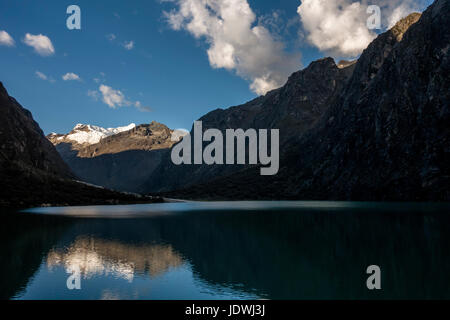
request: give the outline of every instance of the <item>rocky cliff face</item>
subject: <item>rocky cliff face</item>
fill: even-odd
[[[64,160],[81,180],[94,184],[121,191],[138,192],[142,184],[148,180],[155,169],[160,163],[162,158],[168,151],[172,145],[180,139],[176,131],[169,129],[166,125],[154,122],[137,126],[133,124],[125,127],[105,129],[100,127],[88,125],[77,125],[69,134],[51,134],[47,137],[54,145]]]
[[[79,150],[78,157],[85,158],[91,158],[106,154],[115,154],[126,151],[135,150],[149,151],[153,150],[168,149],[178,140],[172,139],[173,130],[162,124],[153,121],[152,123],[140,125],[130,130],[106,137],[96,144],[91,145]]]
[[[341,91],[352,74],[354,67],[353,62],[339,68],[332,58],[325,58],[314,62],[304,70],[292,74],[285,85],[243,105],[232,107],[226,110],[218,109],[207,114],[199,119],[203,125],[203,129],[216,128],[223,132],[227,129],[280,129],[280,143],[283,148],[287,141],[300,136],[314,126],[328,108],[330,103]],[[141,191],[145,192],[152,191],[171,190],[203,182],[233,173],[248,167],[241,165],[184,165],[176,166],[171,163],[170,156],[168,153],[147,183],[143,185]]]
[[[282,154],[280,173],[275,177],[261,177],[258,170],[252,168],[221,179],[171,194],[175,196],[188,198],[279,199],[396,200],[436,200],[448,201],[450,197],[450,133],[448,125],[450,118],[449,108],[450,94],[450,27],[448,23],[450,16],[450,0],[438,0],[421,15],[414,14],[401,21],[392,29],[378,37],[362,54],[350,79],[317,124],[305,134],[292,141]]]
[[[0,190],[0,207],[23,207],[36,206],[44,204],[63,205],[70,204],[74,205],[101,204],[124,202],[150,201],[151,199],[142,198],[132,195],[122,194],[76,182],[76,177],[62,159],[51,143],[47,140],[39,126],[33,119],[31,113],[25,109],[13,98],[9,96],[2,83],[0,83],[0,179],[2,183]]]
[[[415,13],[402,20],[391,30],[376,40],[363,54],[359,60],[352,80],[317,128],[301,141],[303,152],[295,152],[300,160],[295,164],[301,171],[296,173],[297,185],[295,197],[374,200],[449,200],[449,151],[450,146],[448,126],[449,114],[449,59],[450,31],[448,23],[450,5],[448,0],[437,1],[422,17]],[[383,51],[378,49],[384,42]],[[376,54],[382,52],[383,58]]]
[[[10,167],[15,167],[25,171],[41,170],[45,172],[63,177],[73,177],[73,175],[68,167],[62,160],[52,145],[45,137],[38,124],[34,121],[30,112],[22,107],[15,99],[9,96],[2,83],[0,83],[0,110],[1,114],[0,121],[0,165],[3,171]]]

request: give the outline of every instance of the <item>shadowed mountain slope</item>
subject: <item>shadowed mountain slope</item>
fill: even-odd
[[[169,194],[174,197],[202,199],[313,199],[368,200],[448,201],[450,197],[450,131],[449,127],[450,75],[450,0],[438,0],[421,15],[413,14],[402,20],[392,29],[376,38],[362,54],[348,83],[318,123],[304,135],[290,140],[280,159],[281,168],[277,176],[262,177],[255,167],[221,179]]]
[[[216,128],[223,132],[227,129],[280,129],[280,142],[282,149],[289,139],[298,137],[314,126],[327,109],[329,105],[342,89],[353,72],[354,65],[350,63],[345,67],[338,68],[332,58],[325,58],[312,63],[305,69],[292,74],[285,85],[245,104],[224,110],[218,109],[211,112],[199,119],[202,123],[204,131],[210,128]],[[141,192],[156,191],[166,191],[184,187],[204,182],[248,168],[244,165],[184,165],[176,166],[171,162],[169,152],[149,180],[142,187]]]

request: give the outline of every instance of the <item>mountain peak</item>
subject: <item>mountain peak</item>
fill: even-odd
[[[419,20],[422,15],[423,14],[419,13],[415,12],[410,14],[406,17],[398,21],[390,30],[395,37],[396,37],[399,42],[402,40],[403,36],[408,29]]]
[[[136,124],[132,123],[127,126],[120,127],[114,128],[105,128],[98,126],[88,124],[84,124],[78,123],[74,127],[70,133],[64,135],[58,134],[51,134],[47,136],[54,144],[63,142],[72,141],[78,144],[83,145],[90,145],[98,143],[105,138],[116,134],[134,129],[136,126]]]
[[[160,163],[164,155],[169,152],[170,148],[188,132],[177,130],[172,130],[167,126],[156,121],[148,123],[137,125],[133,123],[127,126],[107,129],[93,125],[77,124],[71,132],[65,135],[57,134],[51,134],[47,137],[54,145],[62,157],[80,179],[92,184],[123,191],[134,192],[139,191],[139,187],[144,183]]]
[[[0,97],[6,98],[9,97],[8,93],[5,87],[4,87],[2,82],[0,82]]]
[[[71,151],[77,151],[79,157],[93,157],[105,154],[113,154],[125,151],[134,150],[147,150],[166,149],[171,147],[173,143],[178,142],[185,133],[176,132],[172,130],[165,125],[155,121],[150,122],[152,123],[136,125],[134,122],[126,126],[114,128],[105,128],[93,125],[79,123],[67,134],[50,133],[47,137],[59,150],[64,149],[64,145],[69,145]]]
[[[121,132],[130,130],[136,127],[136,123],[130,123],[129,125],[120,127],[112,128],[105,128],[98,126],[87,124],[83,124],[80,123],[76,124],[72,131],[96,131],[106,133],[104,134],[111,133],[119,133]]]
[[[357,60],[347,61],[349,60],[340,60],[337,65],[337,66],[339,69],[343,69],[353,65],[357,63]]]
[[[336,66],[335,60],[331,57],[326,57],[314,61],[310,63],[310,64],[306,69],[317,67],[328,68],[335,68]]]

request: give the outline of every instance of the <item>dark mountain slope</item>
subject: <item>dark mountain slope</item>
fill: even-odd
[[[312,63],[305,69],[292,74],[285,85],[245,104],[227,109],[218,109],[207,114],[199,119],[203,125],[203,129],[216,128],[223,132],[227,129],[237,129],[241,128],[245,130],[249,128],[260,129],[280,129],[280,142],[282,149],[286,141],[300,136],[309,129],[313,127],[328,108],[330,104],[342,89],[353,72],[354,65],[350,64],[343,68],[338,68],[332,58],[325,58]],[[228,175],[249,167],[242,165],[184,165],[176,166],[172,164],[169,152],[149,180],[142,188],[142,192],[166,190],[171,190],[211,180],[219,177]]]
[[[29,111],[20,106],[14,98],[10,97],[0,82],[0,179],[1,183],[0,194],[0,207],[26,207],[44,204],[69,204],[76,205],[138,202],[152,200],[132,195],[119,193],[79,183],[73,180],[75,177],[61,158],[53,146],[46,138]]]
[[[146,150],[134,150],[124,151],[117,153],[104,154],[94,157],[79,157],[70,149],[70,145],[63,143],[57,146],[58,151],[60,152],[64,159],[81,180],[90,183],[103,186],[114,190],[132,192],[139,192],[142,184],[146,182],[165,156],[169,151],[169,149],[163,149],[144,151]]]
[[[74,177],[67,165],[62,160],[50,142],[45,137],[38,124],[34,121],[30,112],[22,107],[15,99],[9,96],[2,83],[0,83],[0,110],[1,114],[0,121],[0,164],[3,169],[9,165],[16,166],[24,171],[38,169],[67,178]]]
[[[419,200],[450,201],[450,134],[449,130],[450,66],[449,54],[450,42],[450,0],[438,0],[427,9],[416,24],[418,15],[412,15],[401,21],[391,30],[379,36],[362,54],[346,87],[317,125],[301,138],[290,141],[290,148],[281,159],[281,169],[277,176],[261,177],[258,170],[252,169],[213,182],[169,194],[175,197],[196,198],[267,199],[282,199],[393,200]]]

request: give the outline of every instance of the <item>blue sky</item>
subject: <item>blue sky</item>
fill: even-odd
[[[155,120],[174,128],[190,128],[192,122],[211,110],[241,104],[268,90],[281,85],[289,74],[307,65],[313,60],[330,55],[336,58],[357,56],[375,32],[367,31],[364,36],[351,34],[358,26],[351,26],[344,20],[335,19],[345,15],[354,15],[353,23],[365,24],[366,17],[362,13],[364,8],[349,7],[353,1],[339,0],[333,5],[323,3],[319,8],[311,6],[313,0],[305,0],[303,4],[298,0],[271,1],[267,0],[229,0],[232,6],[219,8],[218,0],[210,0],[215,6],[207,8],[204,4],[206,0],[128,0],[91,1],[35,0],[0,0],[0,78],[11,95],[33,113],[34,117],[46,134],[51,132],[66,133],[77,123],[86,123],[109,127],[123,126],[132,122],[139,124]],[[383,28],[387,27],[389,20],[417,7],[423,8],[432,1],[397,0],[383,7]],[[81,8],[81,30],[68,30],[66,26],[66,8],[74,3]],[[336,24],[329,31],[319,27],[325,18]],[[338,38],[344,35],[351,40],[345,43]]]

